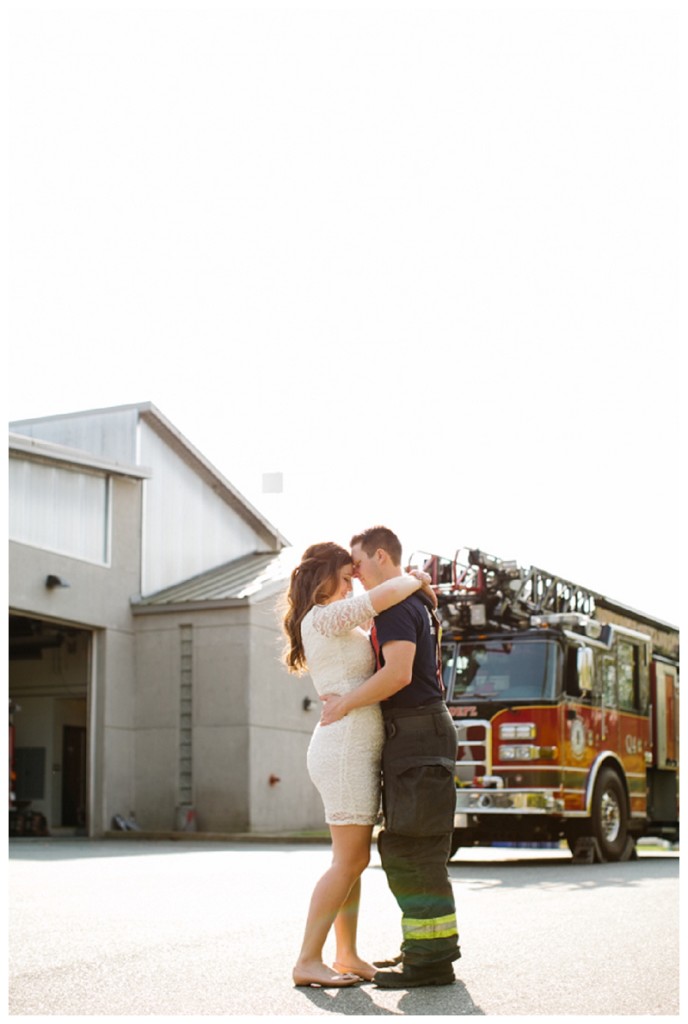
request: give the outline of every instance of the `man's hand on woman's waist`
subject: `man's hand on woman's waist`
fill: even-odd
[[[332,724],[345,716],[349,710],[346,705],[345,698],[343,695],[331,694],[320,695],[320,699],[323,704],[321,715],[320,724],[325,725]]]

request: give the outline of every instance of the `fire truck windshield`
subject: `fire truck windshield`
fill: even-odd
[[[443,647],[443,676],[448,701],[484,699],[502,701],[555,699],[560,689],[562,655],[559,645],[553,641],[512,638],[475,642],[446,643]]]

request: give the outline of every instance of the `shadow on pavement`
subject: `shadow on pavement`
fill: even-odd
[[[446,1015],[485,1015],[483,1011],[474,1003],[464,983],[458,980],[453,986],[427,987],[404,991],[396,1009],[389,1009],[376,1003],[374,995],[383,991],[372,985],[364,985],[354,988],[338,989],[298,989],[300,993],[323,1013],[360,1016],[377,1015],[409,1015],[413,1016]],[[389,990],[384,990],[385,994],[389,994]]]

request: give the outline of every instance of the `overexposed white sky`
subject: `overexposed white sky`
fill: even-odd
[[[298,547],[327,538],[347,544],[352,532],[381,521],[399,532],[407,555],[418,548],[448,554],[466,545],[548,569],[671,622],[679,622],[679,302],[679,2],[460,2],[152,2],[24,2],[8,2],[10,89],[10,343],[7,404],[9,420],[150,400]],[[262,494],[262,475],[283,472],[283,494]]]

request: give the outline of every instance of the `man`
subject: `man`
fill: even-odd
[[[427,600],[419,592],[376,617],[371,637],[377,660],[377,673],[355,690],[342,696],[324,695],[323,726],[336,721],[355,708],[379,702],[386,727],[382,759],[384,828],[377,843],[390,887],[402,911],[402,956],[386,963],[394,969],[377,971],[373,979],[379,987],[400,988],[450,984],[455,980],[452,962],[460,957],[454,898],[447,870],[456,800],[454,778],[456,743],[455,728],[444,701],[438,648],[439,625]],[[351,538],[354,574],[367,590],[389,578],[401,575],[401,542],[387,527],[373,527]]]

